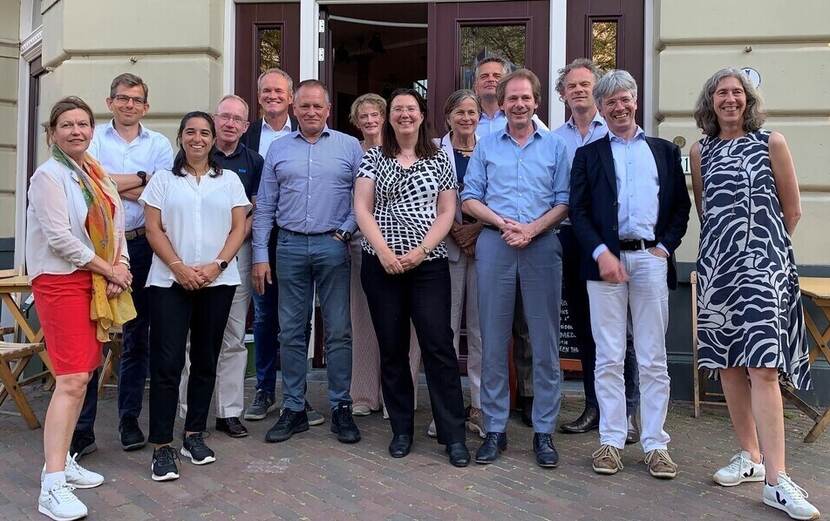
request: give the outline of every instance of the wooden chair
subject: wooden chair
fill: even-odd
[[[123,335],[120,331],[111,336],[111,340],[108,343],[108,349],[104,360],[99,379],[98,390],[100,397],[102,394],[105,386],[111,382],[117,383],[118,377],[118,369],[122,352]]]

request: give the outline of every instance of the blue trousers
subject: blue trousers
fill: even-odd
[[[133,278],[131,289],[137,317],[123,325],[123,343],[119,369],[118,392],[118,404],[119,418],[130,417],[138,418],[141,413],[145,384],[149,369],[149,318],[148,291],[145,285],[152,261],[153,252],[145,236],[140,236],[127,242],[130,259],[130,267]]]
[[[283,383],[283,406],[294,411],[302,411],[305,407],[305,387],[307,372],[307,339],[308,307],[313,304],[315,285],[319,297],[324,327],[324,336],[329,389],[328,396],[332,408],[344,403],[352,403],[349,392],[351,381],[352,357],[352,346],[350,312],[350,256],[347,244],[334,238],[329,234],[305,235],[281,229],[278,234],[276,261],[279,295],[279,333],[281,368]]]
[[[276,379],[276,373],[279,368],[279,358],[280,346],[278,337],[279,333],[278,310],[278,293],[276,273],[276,262],[275,255],[277,227],[273,228],[269,241],[269,262],[271,269],[272,284],[266,284],[264,294],[260,295],[256,291],[252,291],[254,307],[253,332],[255,348],[256,389],[264,391],[270,395],[275,395]]]
[[[559,322],[561,302],[562,249],[556,233],[550,232],[539,235],[525,248],[519,249],[508,246],[497,231],[485,228],[479,237],[476,246],[476,268],[479,287],[478,297],[483,347],[481,399],[487,432],[505,432],[509,413],[509,382],[508,355],[513,323],[517,287],[520,291],[532,349],[534,398],[532,416],[535,432],[550,433],[556,427],[561,398],[559,356]]]

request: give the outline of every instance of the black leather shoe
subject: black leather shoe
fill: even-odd
[[[308,419],[305,411],[293,411],[286,408],[282,412],[278,420],[266,434],[265,441],[270,443],[286,441],[294,434],[306,431],[309,429]]]
[[[388,447],[389,453],[393,458],[403,458],[409,454],[413,443],[413,437],[410,435],[394,435]]]
[[[120,439],[123,450],[128,451],[138,450],[143,447],[146,443],[144,435],[139,426],[137,418],[126,416],[120,420],[119,427]]]
[[[353,419],[350,403],[340,404],[340,405],[332,410],[331,425],[331,431],[337,435],[337,439],[342,443],[355,443],[361,440],[361,436],[359,430]]]
[[[447,444],[445,450],[449,457],[449,462],[456,467],[467,467],[470,461],[470,453],[464,442],[456,442]]]
[[[505,432],[488,432],[484,441],[477,451],[475,458],[476,463],[481,464],[488,464],[493,462],[497,459],[499,454],[507,448],[507,437]]]
[[[533,397],[524,397],[520,396],[519,401],[521,405],[521,419],[523,424],[529,427],[533,426],[532,416],[533,402]]]
[[[580,416],[574,421],[561,425],[560,428],[561,432],[569,434],[584,433],[597,429],[599,425],[599,412],[597,408],[589,406],[586,407]]]
[[[628,427],[626,440],[626,444],[634,444],[640,441],[640,435],[639,418],[636,412],[627,416],[628,423]]]
[[[551,434],[545,433],[541,433],[535,432],[533,439],[533,449],[535,453],[536,461],[539,466],[546,468],[553,468],[558,465],[559,457],[557,450],[554,446]]]
[[[229,418],[216,418],[215,426],[217,431],[224,432],[229,436],[235,438],[240,438],[248,436],[248,430],[237,417],[231,417]]]

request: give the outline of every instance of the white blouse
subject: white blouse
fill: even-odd
[[[183,263],[189,266],[209,264],[217,259],[231,231],[233,207],[251,208],[251,204],[246,196],[243,184],[235,172],[225,169],[217,176],[203,175],[198,183],[194,175],[177,176],[168,170],[157,171],[146,186],[139,200],[142,205],[148,205],[160,210],[162,226],[174,250]],[[171,287],[176,280],[171,269],[154,253],[146,286]],[[229,265],[209,286],[228,285],[237,285],[241,284],[236,258],[229,260]]]
[[[85,226],[88,210],[77,174],[51,157],[39,167],[31,178],[28,193],[26,244],[26,264],[30,281],[41,274],[63,275],[73,273],[91,261],[95,256],[93,246]],[[123,232],[123,215],[120,207],[116,207],[115,221],[120,244],[121,261],[128,261],[127,245]]]

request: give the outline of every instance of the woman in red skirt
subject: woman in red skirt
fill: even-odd
[[[107,340],[111,326],[122,324],[136,315],[129,293],[124,291],[130,287],[129,261],[123,230],[123,213],[117,189],[98,163],[86,151],[93,135],[94,117],[88,105],[78,97],[66,97],[52,107],[47,130],[51,156],[32,176],[28,193],[26,260],[35,298],[35,304],[44,333],[47,350],[55,373],[56,386],[49,405],[44,426],[45,465],[42,472],[38,511],[55,520],[76,520],[87,515],[87,507],[71,492],[75,488],[92,488],[103,483],[103,476],[82,468],[68,452],[72,433],[77,421],[91,374],[101,364],[102,342]]]

